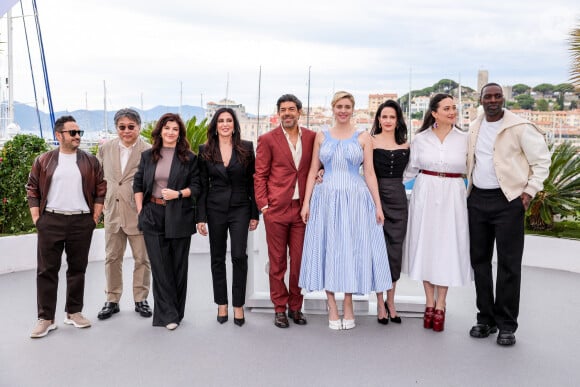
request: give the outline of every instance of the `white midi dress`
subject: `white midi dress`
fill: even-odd
[[[435,285],[444,286],[465,286],[473,280],[473,274],[470,262],[466,183],[463,178],[441,177],[420,173],[421,170],[465,174],[466,170],[467,140],[469,135],[456,128],[452,129],[442,143],[431,128],[415,135],[411,145],[411,157],[404,176],[405,182],[416,177],[409,204],[409,218],[404,249],[402,270],[415,280],[428,281]]]

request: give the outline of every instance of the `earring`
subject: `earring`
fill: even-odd
[[[434,129],[437,129],[439,125],[437,125],[439,124],[435,121],[433,125],[432,125]]]
[[[216,129],[215,134],[215,136],[218,136],[218,133]]]
[[[379,122],[378,128],[381,129],[382,127],[382,126]]]

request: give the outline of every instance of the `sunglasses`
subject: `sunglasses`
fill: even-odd
[[[119,127],[118,125],[118,130],[123,131],[127,130],[132,131],[137,127],[134,125],[127,125],[129,126],[120,125]]]
[[[72,137],[74,137],[78,134],[81,138],[83,136],[84,132],[84,130],[70,130],[66,131],[64,130],[60,132],[63,133],[70,133],[68,134]]]

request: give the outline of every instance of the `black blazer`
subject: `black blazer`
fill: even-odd
[[[181,238],[190,236],[195,233],[195,216],[196,204],[195,199],[199,194],[200,190],[199,171],[198,167],[197,156],[189,151],[189,161],[182,163],[175,152],[172,162],[167,187],[174,190],[182,190],[188,188],[191,190],[191,196],[167,201],[165,216],[165,238]],[[134,178],[133,187],[134,192],[143,192],[143,206],[155,204],[150,203],[153,189],[155,172],[157,164],[153,162],[152,151],[150,148],[142,153],[139,166]],[[147,230],[146,221],[143,217],[144,211],[139,214],[138,225],[140,230]]]
[[[226,168],[222,162],[216,163],[206,160],[201,156],[205,148],[205,144],[199,146],[198,158],[201,184],[201,193],[198,202],[197,222],[207,222],[207,211],[213,211],[226,212],[231,207],[246,206],[250,206],[251,212],[251,219],[259,219],[259,213],[255,203],[253,177],[255,169],[255,156],[252,142],[242,140],[242,146],[250,152],[250,159],[246,167],[239,161],[237,153],[233,151],[229,165]]]

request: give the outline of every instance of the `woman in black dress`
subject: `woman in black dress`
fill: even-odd
[[[378,316],[378,322],[386,325],[390,321],[401,324],[401,319],[397,313],[394,302],[396,282],[400,277],[402,260],[402,249],[407,227],[408,211],[406,192],[402,180],[404,171],[409,159],[409,145],[407,141],[407,128],[403,118],[402,110],[398,103],[392,100],[388,100],[380,105],[376,112],[371,133],[373,140],[373,163],[378,182],[382,207],[385,218],[383,228],[386,243],[393,286],[387,293],[387,300],[383,302],[383,293],[377,293]]]
[[[255,157],[252,142],[241,140],[239,123],[234,111],[230,108],[219,108],[208,125],[207,142],[199,147],[199,162],[201,181],[201,194],[198,201],[197,226],[198,232],[204,236],[209,234],[214,301],[218,306],[217,320],[221,325],[228,320],[228,298],[226,272],[226,254],[228,231],[230,236],[231,254],[233,276],[232,287],[232,302],[234,309],[234,323],[240,327],[245,323],[243,307],[245,299],[248,264],[247,246],[248,230],[254,231],[258,224],[259,215],[254,196],[254,185]]]

